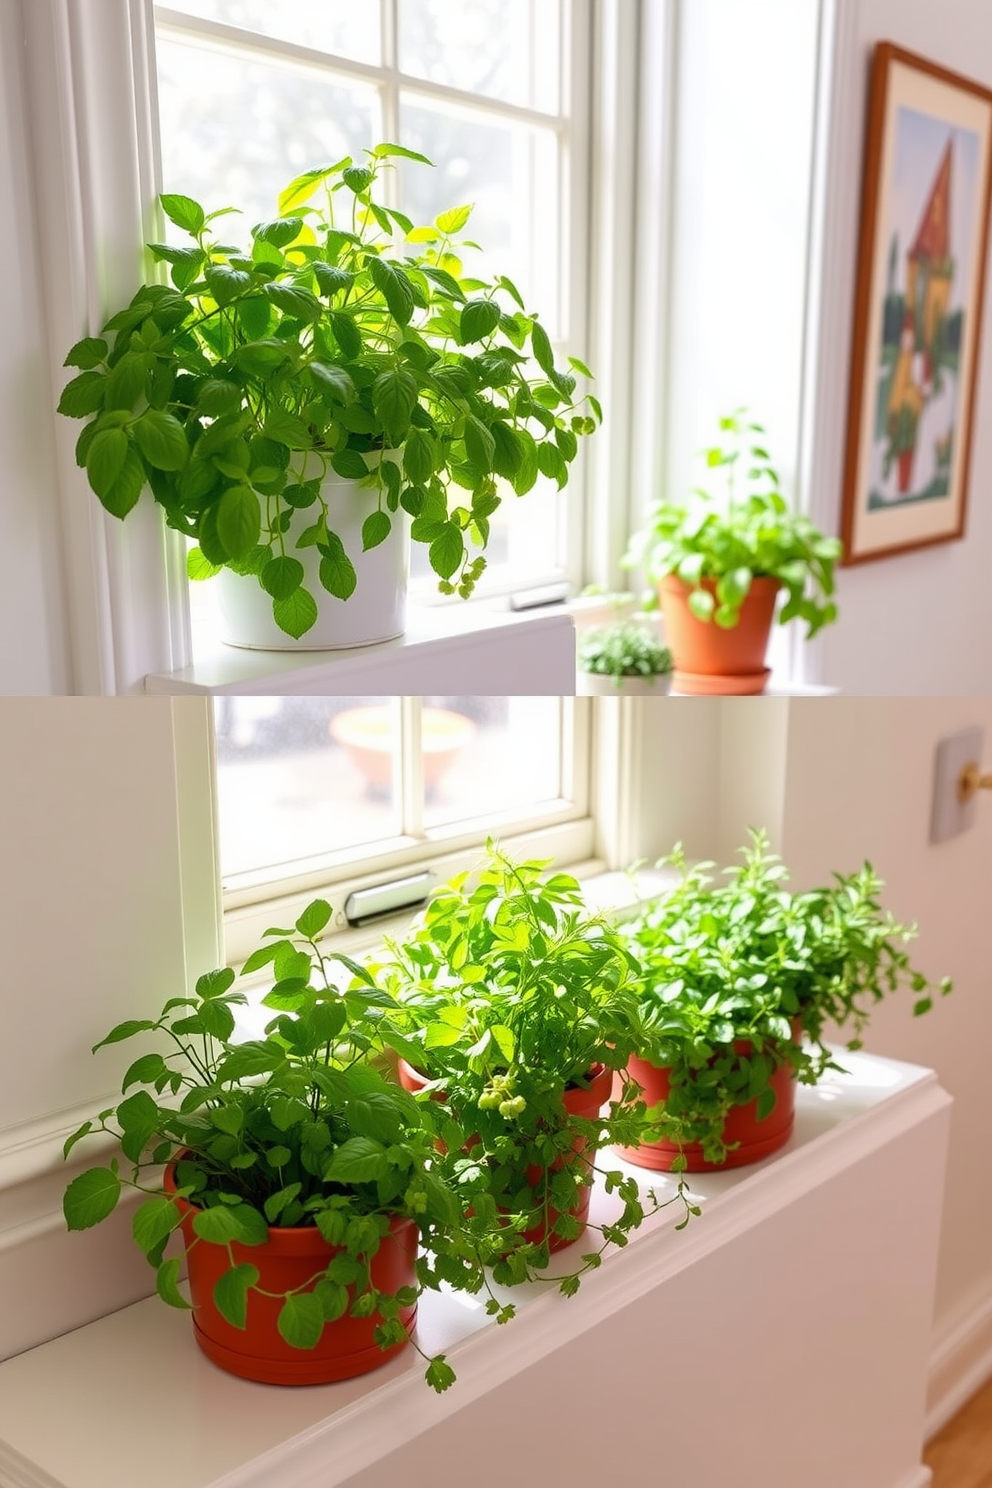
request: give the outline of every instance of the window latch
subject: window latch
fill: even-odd
[[[344,913],[350,927],[361,926],[379,918],[408,909],[416,908],[426,902],[435,876],[428,870],[420,873],[352,892],[345,900]]]

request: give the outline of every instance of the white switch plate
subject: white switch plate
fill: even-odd
[[[940,842],[970,829],[974,824],[977,812],[977,801],[974,795],[967,801],[962,801],[957,791],[962,772],[969,763],[982,765],[983,729],[971,726],[939,742],[936,752],[930,838],[931,842]]]

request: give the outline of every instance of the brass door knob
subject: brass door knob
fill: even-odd
[[[958,796],[962,802],[970,800],[980,789],[992,790],[992,773],[982,773],[981,768],[977,763],[971,762],[962,769],[958,782]]]

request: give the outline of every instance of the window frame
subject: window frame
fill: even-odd
[[[569,295],[589,307],[588,354],[597,372],[597,394],[613,413],[591,452],[586,520],[568,523],[569,563],[582,580],[614,585],[628,530],[634,440],[637,470],[659,469],[664,343],[659,334],[665,298],[664,223],[666,138],[643,138],[641,97],[653,98],[672,65],[673,0],[582,0],[592,17],[587,31],[573,27],[571,66],[590,77],[589,212],[580,223],[574,191],[566,205],[579,257]],[[152,0],[34,0],[23,8],[38,238],[47,313],[48,366],[54,407],[66,377],[62,362],[67,347],[102,321],[124,285],[137,287],[143,271],[142,244],[159,234],[155,198],[160,171],[155,133]],[[74,458],[75,430],[53,415],[74,691],[110,695],[143,691],[146,675],[178,672],[192,660],[184,545],[180,535],[167,530],[149,501],[122,525],[99,509]],[[631,288],[646,273],[650,287],[647,314]]]

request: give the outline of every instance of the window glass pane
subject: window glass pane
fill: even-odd
[[[421,78],[499,100],[552,112],[558,108],[561,11],[560,0],[476,0],[471,5],[444,0],[400,0],[398,10],[400,69]]]
[[[482,254],[467,249],[463,263],[467,273],[483,277],[508,276],[518,288],[528,310],[537,313],[553,341],[567,335],[563,311],[565,285],[560,258],[561,211],[557,139],[552,131],[472,116],[439,103],[431,104],[405,96],[400,99],[400,137],[404,145],[426,155],[438,168],[431,170],[416,165],[400,168],[402,207],[416,222],[429,222],[449,207],[473,203],[473,213],[464,234],[482,245]]]
[[[231,233],[236,241],[246,238],[252,224],[275,216],[278,192],[299,172],[322,162],[361,152],[381,134],[378,93],[370,86],[327,79],[311,70],[265,63],[159,35],[158,45],[159,99],[164,190],[190,195],[209,210],[235,205],[245,214]]]
[[[323,856],[396,836],[400,832],[396,763],[399,752],[399,706],[395,699],[222,697],[214,701],[222,877],[271,869],[308,857]]]
[[[425,789],[424,822],[428,830],[556,799],[562,794],[561,765],[561,704],[559,698],[441,698],[425,699],[421,722]]]
[[[214,21],[376,65],[381,55],[380,6],[375,0],[293,0],[292,5],[278,4],[270,0],[170,0],[168,8],[190,16]]]

